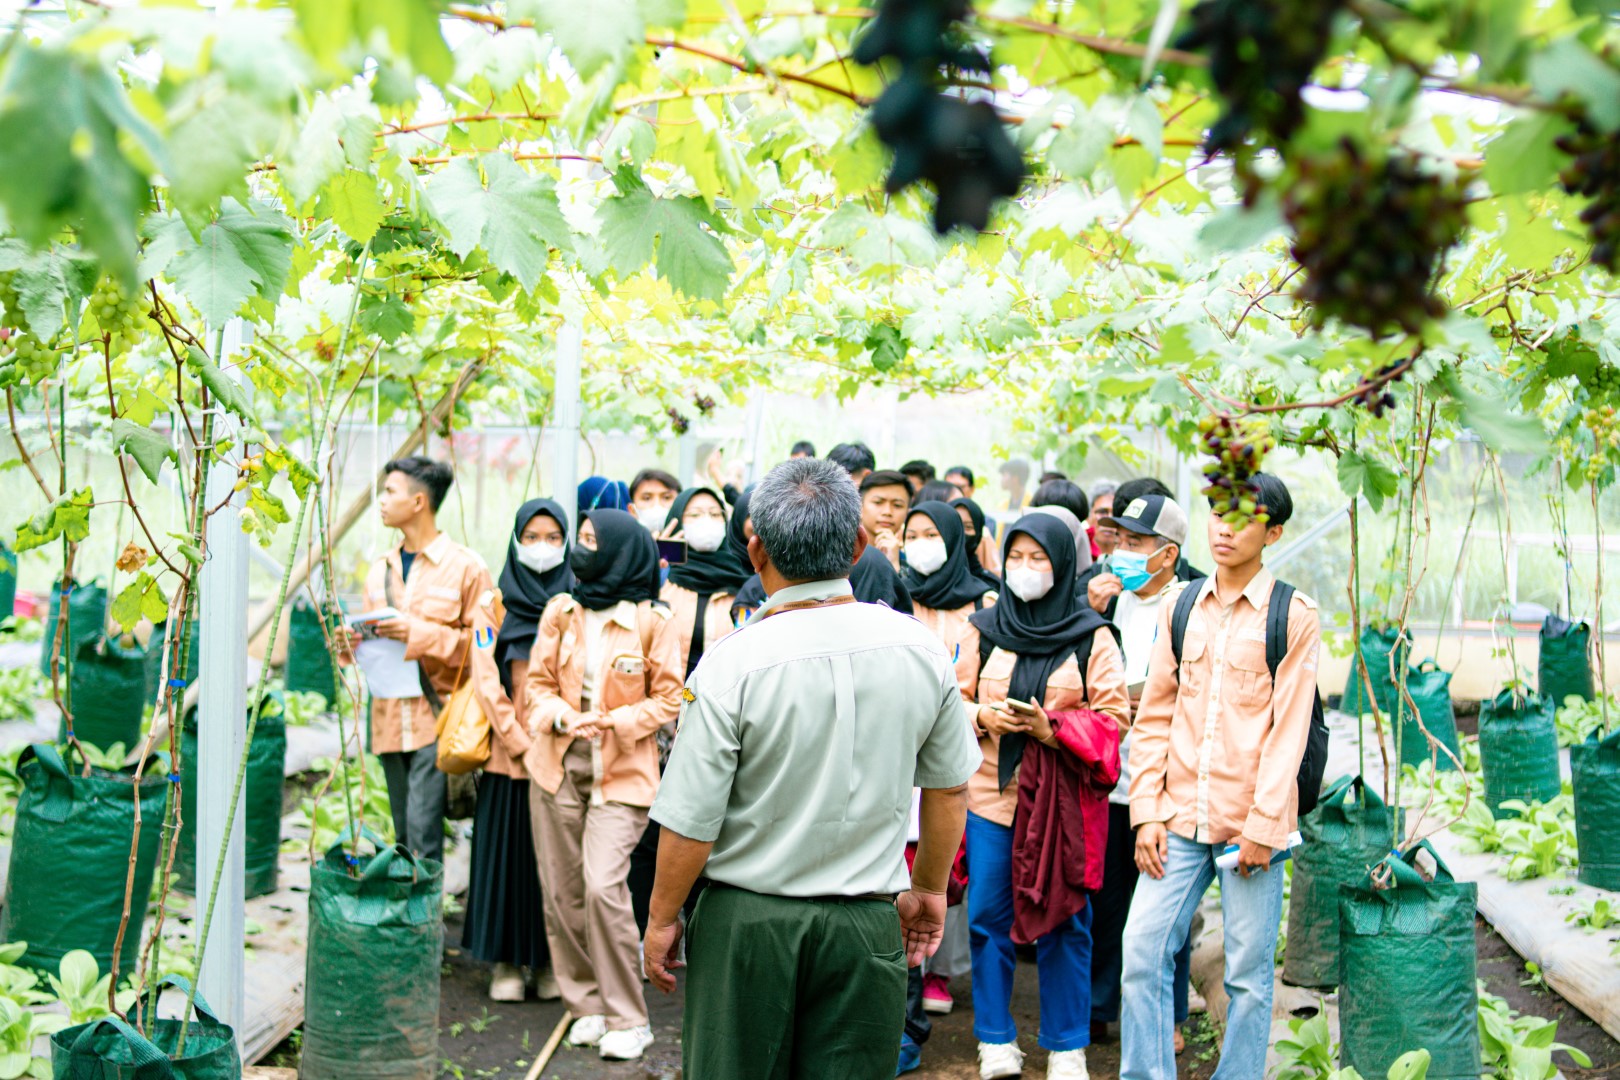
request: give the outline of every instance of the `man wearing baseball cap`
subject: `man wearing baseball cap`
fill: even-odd
[[[1176,591],[1177,569],[1188,528],[1187,515],[1171,497],[1149,493],[1116,506],[1099,524],[1115,529],[1118,540],[1104,570],[1088,582],[1088,599],[1094,608],[1112,621],[1123,653],[1133,712],[1144,684],[1163,602]],[[1128,795],[1130,778],[1127,770],[1110,796],[1110,820],[1102,889],[1093,897],[1092,1021],[1094,1041],[1120,1018],[1123,931],[1138,877]],[[1175,1003],[1177,1028],[1187,1019],[1190,939],[1176,955]],[[1128,734],[1121,758],[1128,756]]]

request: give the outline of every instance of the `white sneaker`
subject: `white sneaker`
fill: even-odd
[[[534,983],[537,998],[541,1001],[549,1001],[558,1000],[561,995],[553,970],[548,967],[535,974]]]
[[[1049,1080],[1089,1080],[1085,1052],[1083,1048],[1070,1051],[1054,1052],[1049,1055],[1046,1075]]]
[[[1021,1074],[1024,1055],[1016,1043],[989,1043],[979,1042],[978,1053],[981,1080],[994,1080],[998,1078],[1015,1077]]]
[[[522,1002],[525,997],[525,985],[521,972],[516,966],[505,963],[495,963],[488,993],[490,1000],[498,1002]]]
[[[570,1028],[566,1040],[568,1044],[574,1047],[587,1047],[597,1045],[603,1038],[606,1031],[606,1019],[604,1015],[597,1014],[584,1016],[575,1021]]]
[[[651,1026],[644,1025],[638,1027],[608,1031],[600,1037],[599,1054],[602,1059],[627,1061],[639,1059],[647,1048],[655,1041]]]

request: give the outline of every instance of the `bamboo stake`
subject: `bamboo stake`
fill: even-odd
[[[540,1051],[525,1077],[525,1080],[537,1080],[541,1073],[560,1045],[573,1018],[571,1012],[565,1010],[549,1039]]]

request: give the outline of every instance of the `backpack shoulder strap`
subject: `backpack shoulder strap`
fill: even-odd
[[[1179,665],[1186,631],[1192,610],[1202,587],[1196,583],[1190,583],[1181,590],[1172,613],[1171,626],[1171,645],[1174,657]]]
[[[1279,580],[1274,582],[1268,605],[1266,632],[1266,659],[1270,675],[1275,680],[1278,669],[1288,650],[1288,635],[1289,615],[1295,591],[1293,586]]]

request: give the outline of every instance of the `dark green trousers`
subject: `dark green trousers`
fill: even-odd
[[[809,900],[775,897],[724,887],[711,887],[702,894],[688,931],[682,1074],[690,1080],[884,1080],[894,1076],[904,1018],[907,975],[898,913],[892,904],[878,900]]]

